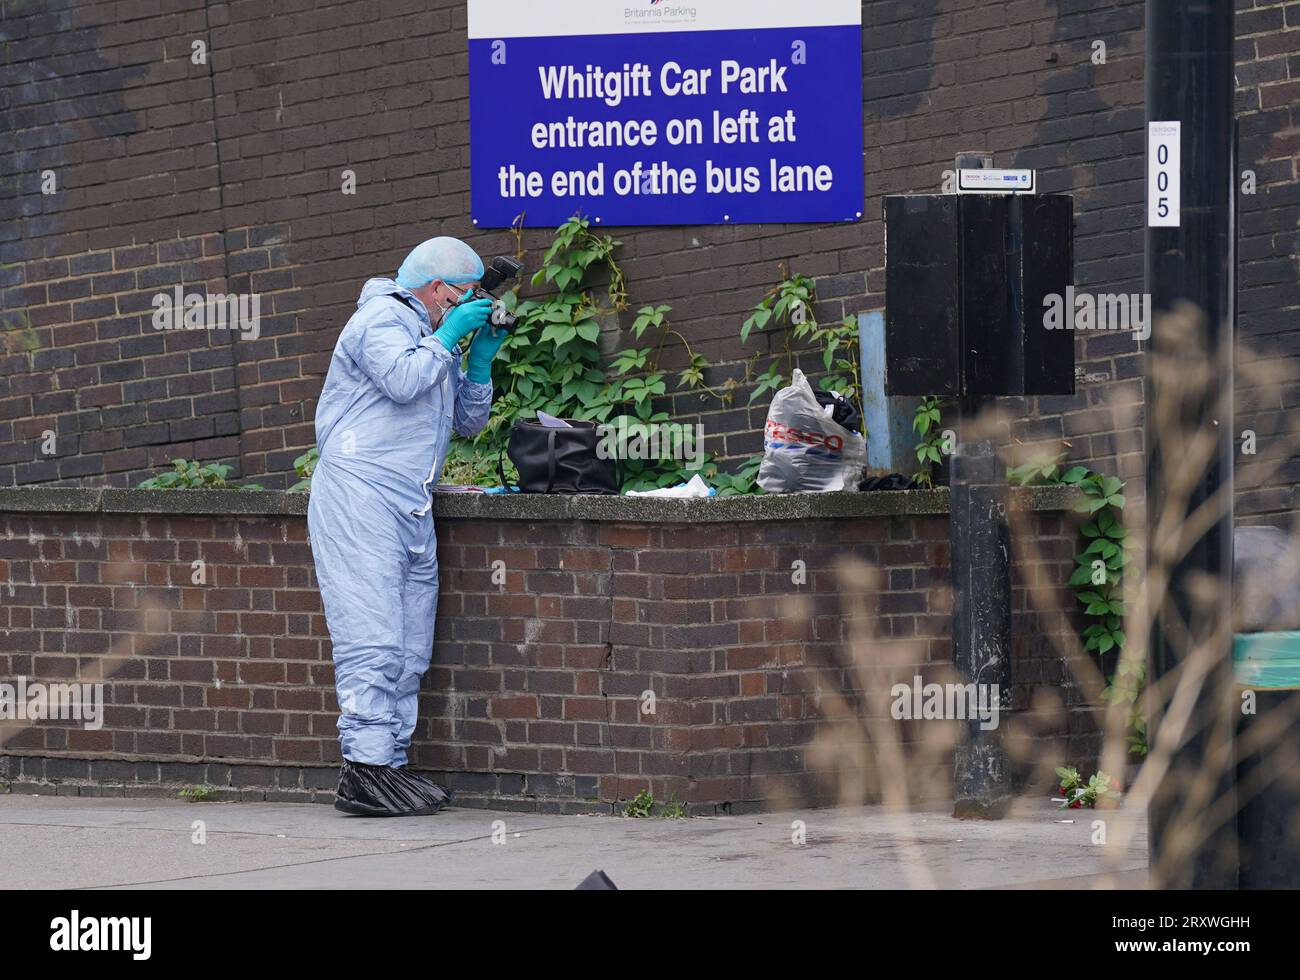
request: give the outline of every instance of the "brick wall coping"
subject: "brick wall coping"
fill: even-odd
[[[943,487],[930,490],[788,494],[685,499],[608,496],[439,494],[435,499],[434,514],[440,518],[611,522],[616,523],[716,523],[802,519],[947,514],[949,507],[949,490]],[[223,515],[306,515],[308,494],[283,491],[206,490],[152,490],[31,486],[0,488],[0,513],[89,513]],[[1012,495],[1014,508],[1030,511],[1068,510],[1078,493],[1069,486],[1016,488]]]

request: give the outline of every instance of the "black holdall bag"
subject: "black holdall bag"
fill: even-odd
[[[597,450],[601,437],[595,422],[580,420],[567,420],[569,427],[550,427],[531,420],[517,420],[513,424],[505,451],[519,472],[519,491],[529,493],[595,494],[617,495],[621,486],[615,458],[600,459]],[[499,457],[499,468],[503,487],[506,483],[503,465]]]

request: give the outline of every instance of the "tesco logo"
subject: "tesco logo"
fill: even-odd
[[[806,432],[796,428],[784,425],[769,418],[766,424],[765,434],[769,439],[790,443],[799,443],[816,447],[823,447],[834,452],[839,452],[843,450],[844,440],[841,436]]]

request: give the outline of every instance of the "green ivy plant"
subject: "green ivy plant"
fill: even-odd
[[[1014,486],[1048,485],[1063,483],[1061,466],[1067,455],[1063,452],[1053,456],[1032,459],[1018,466],[1007,468],[1007,478],[1009,483]]]
[[[296,483],[289,487],[289,492],[310,492],[312,476],[319,460],[319,449],[314,446],[306,452],[296,458],[293,463],[295,472],[299,479]]]
[[[914,411],[913,428],[921,440],[914,446],[919,467],[912,477],[914,482],[928,488],[933,488],[933,468],[942,462],[944,434],[940,428],[942,411],[950,405],[950,401],[934,396],[924,396]]]
[[[1126,638],[1123,628],[1122,576],[1129,559],[1126,531],[1120,522],[1120,513],[1125,507],[1124,482],[1077,465],[1063,470],[1065,452],[1045,459],[1035,459],[1007,470],[1008,482],[1018,486],[1053,484],[1074,486],[1082,494],[1074,509],[1088,517],[1079,530],[1085,545],[1075,557],[1076,568],[1067,583],[1074,590],[1089,624],[1082,631],[1085,649],[1103,655],[1125,646]],[[1101,696],[1108,702],[1122,702],[1130,705],[1127,738],[1131,754],[1145,755],[1147,750],[1146,725],[1139,699],[1145,679],[1145,665],[1120,657],[1116,673],[1110,679]]]
[[[137,489],[187,489],[200,488],[262,490],[262,486],[254,483],[238,484],[228,483],[227,478],[232,468],[230,465],[217,463],[202,464],[196,460],[172,459],[173,468],[143,481],[137,485]]]

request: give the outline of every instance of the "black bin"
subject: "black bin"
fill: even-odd
[[[886,393],[892,395],[984,396],[1074,393],[1074,332],[1044,327],[1044,298],[1053,293],[1063,297],[1073,280],[1073,200],[1069,195],[902,195],[885,197],[886,261]]]

